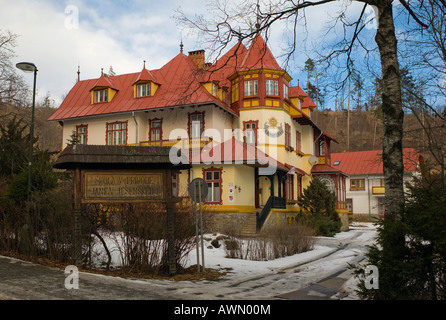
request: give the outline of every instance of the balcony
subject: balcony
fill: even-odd
[[[385,188],[384,186],[381,186],[377,187],[372,187],[372,193],[375,195],[381,195],[385,194]]]

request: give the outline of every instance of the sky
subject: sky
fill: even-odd
[[[46,0],[0,0],[0,31],[9,30],[18,35],[13,63],[24,61],[32,62],[38,67],[37,86],[37,99],[42,100],[48,93],[58,106],[76,82],[78,66],[80,66],[80,80],[98,78],[101,73],[101,67],[107,73],[111,65],[116,75],[137,72],[142,69],[144,59],[148,69],[158,69],[177,55],[180,51],[180,41],[184,43],[184,52],[200,49],[204,49],[202,39],[195,33],[185,29],[174,19],[175,11],[180,8],[187,15],[192,17],[198,14],[209,15],[207,0],[174,0],[162,1],[124,0],[104,1],[70,0],[66,1]],[[340,0],[338,4],[320,7],[307,12],[307,39],[320,39],[320,35],[326,32],[325,22],[342,5],[349,4],[350,0]],[[281,64],[287,28],[284,24],[279,24],[273,28],[268,46]],[[291,85],[296,85],[298,80],[306,82],[303,70],[304,63],[308,56],[301,44],[296,51],[293,64],[288,65],[287,71],[294,79]],[[305,30],[301,26],[298,33],[299,41],[305,38]],[[32,75],[24,74],[25,80],[32,86]],[[354,11],[361,10],[358,5]],[[308,40],[307,45],[313,44]]]

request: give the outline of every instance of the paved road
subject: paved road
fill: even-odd
[[[65,280],[67,276],[61,269],[44,266],[6,257],[0,256],[0,299],[38,300],[42,299],[49,300],[59,299],[70,300],[93,300],[97,299],[106,300],[154,300],[173,299],[178,300],[223,299],[294,299],[299,300],[310,299],[314,300],[339,299],[346,298],[351,293],[343,292],[343,285],[352,276],[347,269],[347,263],[354,263],[362,260],[367,246],[371,244],[370,239],[370,230],[352,230],[347,233],[348,237],[342,240],[326,238],[320,239],[319,243],[330,248],[324,254],[308,261],[280,269],[276,269],[267,274],[259,274],[245,278],[233,277],[225,280],[192,282],[188,281],[176,282],[165,280],[149,280],[127,279],[80,272],[79,277],[79,289],[69,290],[65,288]]]

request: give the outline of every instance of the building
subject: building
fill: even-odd
[[[337,168],[348,175],[346,182],[346,208],[350,213],[357,214],[363,214],[377,216],[383,216],[385,212],[384,197],[385,193],[382,154],[382,150],[373,150],[369,151],[347,152],[331,154],[333,167]],[[418,174],[420,155],[415,149],[411,148],[403,148],[404,172],[404,179],[405,185],[412,182],[414,176]]]
[[[57,121],[63,126],[63,142],[65,146],[75,134],[78,143],[100,145],[175,146],[183,152],[193,164],[193,168],[179,175],[174,183],[179,196],[187,196],[187,184],[194,178],[203,178],[207,183],[209,191],[204,201],[205,208],[216,213],[216,221],[225,220],[229,217],[241,225],[261,226],[266,223],[277,223],[291,219],[298,210],[297,199],[314,174],[323,176],[337,194],[339,208],[345,208],[345,177],[337,169],[330,166],[330,143],[335,139],[312,122],[312,110],[317,106],[299,86],[290,86],[291,77],[277,62],[261,36],[257,35],[247,48],[240,41],[214,64],[206,63],[204,50],[192,51],[185,55],[181,47],[180,53],[158,70],[149,70],[144,66],[140,72],[107,77],[102,74],[96,79],[78,81],[68,94],[58,109],[48,120]],[[173,153],[171,161],[177,161]]]

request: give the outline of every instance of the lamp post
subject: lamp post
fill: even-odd
[[[37,67],[33,63],[29,62],[21,62],[16,64],[17,68],[27,73],[34,73],[33,97],[32,110],[31,117],[30,134],[29,157],[29,165],[28,180],[27,197],[29,201],[30,199],[32,180],[32,173],[33,155],[34,133],[34,123],[35,101],[36,87]]]

